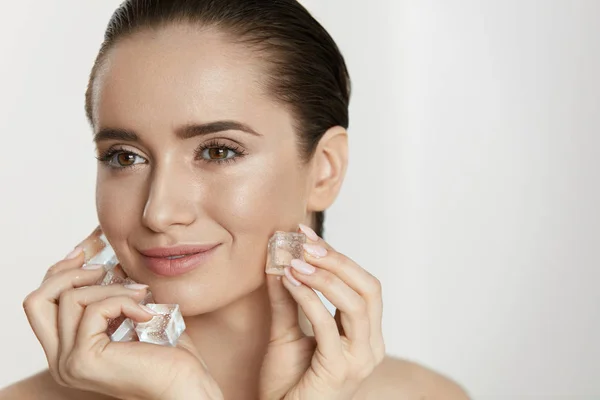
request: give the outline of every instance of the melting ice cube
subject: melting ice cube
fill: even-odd
[[[178,304],[156,304],[150,303],[145,305],[159,314],[161,314],[153,317],[150,321],[134,324],[140,342],[154,343],[154,344],[175,346],[180,336],[185,329],[185,323],[180,311]]]
[[[284,275],[284,268],[290,265],[292,259],[297,259],[304,260],[304,253],[303,244],[306,243],[306,236],[301,233],[277,231],[269,240],[268,245],[266,272],[267,274],[276,275]]]

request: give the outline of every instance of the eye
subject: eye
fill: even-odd
[[[202,158],[208,161],[220,161],[232,159],[238,155],[234,150],[227,147],[220,146],[222,147],[213,147],[207,148],[202,150],[201,155]]]
[[[128,153],[122,152],[120,153],[115,155],[113,158],[119,166],[128,166],[135,165],[136,163],[136,158],[140,158],[140,157],[132,153]]]
[[[97,159],[106,164],[110,167],[120,169],[124,168],[131,167],[137,164],[145,163],[146,161],[144,158],[134,153],[122,150],[111,149],[107,152],[99,157]]]

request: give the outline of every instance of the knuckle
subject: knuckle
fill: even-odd
[[[37,304],[41,301],[39,293],[36,289],[25,297],[22,303],[22,306],[26,314],[29,314],[32,310],[36,308]]]
[[[46,277],[49,277],[54,275],[59,272],[60,272],[61,268],[61,264],[60,262],[53,265],[49,268],[48,268],[46,273]]]
[[[71,290],[66,290],[62,292],[59,296],[59,304],[70,304],[74,302],[76,297],[76,291],[73,289],[69,289]]]
[[[347,261],[347,257],[340,253],[336,251],[333,251],[328,254],[327,258],[330,260],[331,270],[336,271],[340,270]]]
[[[55,264],[47,270],[45,275],[43,281],[45,281],[56,274],[58,272]]]
[[[312,307],[316,304],[318,299],[315,298],[314,292],[311,292],[313,293],[307,291],[307,292],[302,294],[300,303],[307,305],[308,307]]]
[[[138,304],[139,303],[135,301],[133,297],[135,297],[135,293],[133,292],[131,293],[122,293],[120,294],[107,299],[106,300],[105,306],[119,305],[126,306],[133,306]]]
[[[329,287],[334,285],[338,282],[338,278],[332,273],[324,270],[319,272],[321,272],[321,277],[322,283],[325,287]]]
[[[349,309],[350,313],[361,315],[366,314],[367,308],[365,301],[358,297],[354,299],[354,300],[350,302]]]
[[[103,299],[99,301],[93,303],[87,306],[85,312],[87,314],[110,314],[111,310],[119,306],[124,304],[129,303],[137,304],[133,299],[127,296],[123,295],[118,295],[116,296],[110,296]]]
[[[105,308],[105,304],[106,300],[103,300],[96,302],[89,305],[85,307],[85,309],[84,313],[87,314],[91,313],[94,314],[100,313],[101,310]]]
[[[63,367],[62,376],[67,379],[64,380],[75,381],[80,380],[85,378],[85,371],[87,371],[86,358],[79,355],[78,353],[74,352],[65,360]]]
[[[380,296],[382,292],[382,285],[380,280],[375,277],[371,275],[371,279],[369,281],[369,285],[368,292],[375,296]]]

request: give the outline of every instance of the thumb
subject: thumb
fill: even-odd
[[[298,307],[296,302],[287,289],[283,285],[281,276],[267,274],[266,279],[271,311],[271,327],[270,342],[281,342],[285,343],[297,340],[304,336],[298,322]]]

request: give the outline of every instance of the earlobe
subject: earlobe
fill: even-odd
[[[313,212],[326,210],[333,203],[338,194],[344,179],[347,167],[348,159],[348,137],[346,129],[340,126],[336,126],[329,129],[322,137],[317,147],[313,156],[313,177],[310,190],[310,194],[308,198],[308,211]]]

